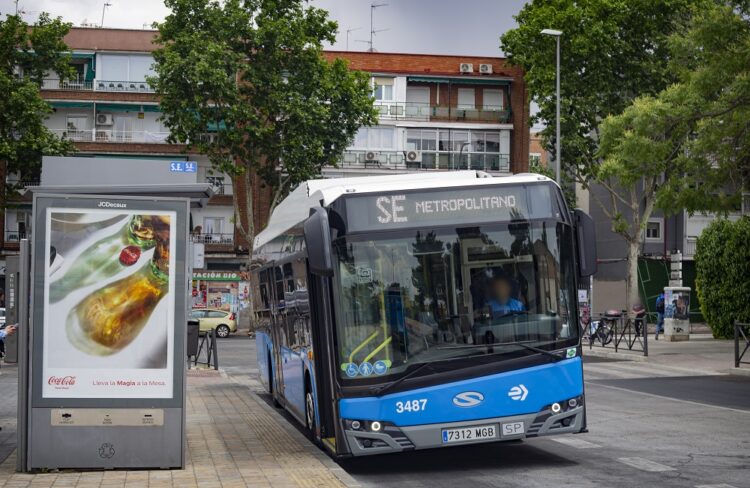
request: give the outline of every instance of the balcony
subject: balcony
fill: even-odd
[[[476,122],[506,124],[511,122],[511,110],[505,110],[500,107],[472,108],[440,106],[408,102],[390,102],[376,101],[374,104],[381,120],[401,120],[434,121]]]
[[[234,252],[234,234],[226,233],[203,233],[199,232],[191,234],[191,241],[194,243],[200,243],[205,245],[205,252]]]
[[[168,144],[169,132],[145,131],[124,131],[108,129],[76,129],[49,129],[61,138],[66,139],[76,142],[98,142],[123,143]]]
[[[43,80],[41,88],[45,90],[80,91],[119,92],[142,93],[154,93],[154,89],[145,81],[104,80],[83,81],[71,80],[46,79],[48,80]]]
[[[509,154],[490,153],[444,152],[426,151],[418,152],[418,157],[413,160],[407,160],[406,155],[414,151],[382,151],[348,150],[344,153],[343,158],[338,167],[344,169],[376,169],[392,171],[437,170],[463,170],[468,169],[495,172],[509,172],[509,162],[510,158]]]
[[[32,235],[31,231],[17,231],[19,230],[11,231],[7,231],[7,229],[4,233],[3,249],[7,250],[14,251],[19,249],[21,239],[31,239]]]

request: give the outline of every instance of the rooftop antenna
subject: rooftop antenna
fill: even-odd
[[[369,47],[368,52],[374,52],[373,37],[377,32],[381,32],[388,29],[382,29],[377,31],[374,29],[373,22],[374,13],[375,9],[389,5],[386,3],[371,3],[370,22],[370,34]]]
[[[101,22],[100,27],[104,28],[104,23],[103,25],[105,13],[107,7],[112,6],[112,4],[107,1],[105,1],[103,5]]]
[[[346,30],[346,51],[349,51],[349,37],[352,31],[353,32],[361,29],[361,27],[356,27],[358,28],[351,28]]]
[[[14,0],[15,6],[15,15],[18,16],[19,14],[22,15],[29,13],[22,8],[24,7],[20,7],[19,9],[19,0]]]

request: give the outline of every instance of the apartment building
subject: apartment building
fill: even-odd
[[[347,149],[339,166],[325,170],[325,175],[372,174],[406,171],[443,171],[463,169],[479,169],[498,174],[519,173],[527,170],[529,141],[527,93],[521,70],[507,65],[503,58],[382,53],[374,52],[342,52],[328,51],[326,57],[347,59],[351,68],[371,73],[373,95],[379,114],[379,125],[372,127],[364,127],[357,134],[351,147]]]
[[[380,115],[378,126],[361,128],[338,166],[324,169],[324,177],[422,171],[446,171],[462,169],[481,169],[498,175],[527,171],[529,158],[529,114],[526,89],[520,69],[508,66],[503,58],[329,51],[324,54],[328,59],[345,58],[352,68],[371,73],[372,93]],[[197,173],[197,181],[210,183],[216,192],[206,207],[192,210],[192,239],[205,246],[205,268],[196,271],[195,288],[200,296],[210,295],[212,288],[217,296],[242,295],[241,268],[246,261],[247,245],[234,229],[233,191],[243,192],[245,188],[233,188],[230,178],[212,171],[206,157],[188,152],[186,146],[167,143],[168,131],[162,123],[159,101],[147,79],[153,72],[154,31],[88,28],[72,28],[65,40],[72,53],[71,63],[78,74],[75,79],[62,81],[51,75],[43,82],[41,94],[55,110],[48,120],[50,130],[75,142],[77,157],[163,159],[178,163],[195,163],[186,166]],[[26,196],[6,211],[0,242],[4,255],[17,249],[19,240],[32,234],[30,197]],[[255,225],[262,229],[268,216],[270,200],[267,189],[255,186]]]

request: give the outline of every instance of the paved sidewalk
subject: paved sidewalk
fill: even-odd
[[[583,355],[647,362],[652,364],[654,368],[665,367],[677,370],[682,370],[686,373],[709,374],[732,374],[750,376],[750,365],[744,365],[740,368],[734,368],[734,342],[730,340],[722,340],[714,339],[709,333],[691,334],[689,341],[669,342],[661,338],[656,342],[652,333],[648,338],[648,357],[644,357],[641,351],[629,351],[624,347],[620,347],[617,353],[611,344],[604,348],[596,345],[590,349],[588,343],[584,342]]]
[[[61,472],[34,475],[15,473],[15,454],[11,454],[0,466],[0,487],[180,487],[222,488],[243,487],[333,487],[356,486],[352,478],[321,451],[312,445],[290,424],[255,393],[259,386],[254,379],[245,377],[234,379],[213,370],[191,370],[188,374],[187,426],[188,449],[186,470]],[[0,411],[4,435],[7,427],[15,427],[15,404],[12,412]],[[13,368],[2,368],[3,392],[10,386]]]

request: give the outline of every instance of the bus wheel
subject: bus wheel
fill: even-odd
[[[308,381],[306,381],[305,394],[305,412],[306,430],[308,435],[311,440],[315,441],[315,407],[313,395]]]

